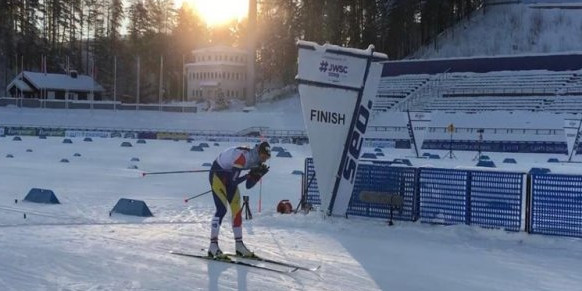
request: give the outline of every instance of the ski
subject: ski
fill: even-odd
[[[287,267],[291,268],[295,268],[299,270],[310,271],[316,271],[320,269],[321,265],[319,265],[315,267],[310,267],[312,268],[296,265],[291,263],[275,260],[265,258],[261,257],[255,255],[254,257],[246,257],[240,256],[236,254],[230,253],[224,253],[225,256],[231,257],[245,259],[251,260],[268,263]]]
[[[322,265],[320,265],[313,267],[306,267],[286,262],[275,260],[265,258],[261,257],[255,255],[254,257],[246,257],[240,256],[234,253],[222,253],[226,256],[236,258],[251,260],[267,263],[278,265],[291,268],[295,268],[299,270],[310,271],[314,272],[320,269]],[[206,251],[206,248],[201,250]]]
[[[290,267],[292,269],[286,270],[281,270],[258,265],[240,261],[223,259],[210,257],[206,255],[200,255],[180,252],[174,251],[170,251],[170,254],[194,258],[204,259],[204,260],[220,262],[230,264],[238,265],[268,271],[284,274],[289,274],[294,272],[298,270],[298,268]]]

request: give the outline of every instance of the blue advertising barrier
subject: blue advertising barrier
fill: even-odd
[[[444,224],[470,224],[470,219],[467,215],[468,201],[467,193],[469,188],[469,171],[442,169],[429,169],[423,169],[420,173],[420,216],[421,222],[427,223]]]
[[[551,235],[582,237],[582,175],[568,175],[544,173],[527,173],[426,168],[400,167],[389,166],[389,162],[377,162],[361,164],[356,175],[355,185],[348,209],[348,214],[353,215],[373,217],[387,217],[389,212],[388,206],[366,203],[359,200],[359,192],[364,191],[399,193],[404,194],[404,208],[401,213],[395,212],[395,218],[403,220],[415,220],[419,218],[423,223],[450,224],[467,224],[516,231],[524,229],[531,233]],[[307,201],[313,205],[321,205],[312,159],[308,157],[305,161],[305,179],[303,179],[303,190]],[[524,178],[528,175],[528,188],[524,190]]]
[[[415,188],[416,183],[415,180],[417,176],[415,168],[405,167],[388,167],[389,162],[375,162],[372,164],[361,164],[356,175],[354,189],[347,212],[348,215],[352,215],[383,218],[388,218],[390,210],[388,205],[364,202],[359,200],[359,193],[362,191],[373,191],[394,193],[398,193],[403,196],[403,206],[401,211],[394,211],[394,219],[401,220],[416,220],[418,215],[418,200]],[[312,205],[321,205],[321,202],[316,178],[314,178],[315,172],[312,158],[306,158],[305,163],[305,168],[306,178],[303,183],[304,195],[306,195],[306,201]]]
[[[417,219],[418,213],[418,201],[416,193],[416,169],[407,167],[388,167],[389,162],[384,165],[380,162],[376,162],[373,164],[360,164],[356,176],[356,180],[347,213],[349,215],[353,215],[370,217],[387,218],[390,216],[390,208],[388,204],[369,203],[361,201],[359,193],[363,191],[370,191],[394,194],[398,194],[403,196],[403,205],[401,211],[394,211],[393,219],[413,221]]]
[[[512,231],[519,231],[522,225],[523,193],[523,173],[488,171],[475,171],[444,169],[420,169],[420,217],[422,222],[442,224],[459,224],[478,225],[483,227],[500,228]]]
[[[453,141],[452,145],[450,140],[442,140],[426,139],[423,143],[421,148],[427,150],[431,149],[440,150],[450,150],[448,149],[463,151],[475,151],[480,150],[490,152],[504,152],[527,153],[543,153],[564,154],[568,154],[567,143],[563,142],[528,141],[527,142],[513,141]]]
[[[305,166],[304,171],[305,175],[305,179],[303,179],[303,192],[306,197],[306,202],[312,205],[321,205],[321,203],[318,186],[316,177],[315,176],[315,171],[313,162],[313,158],[305,158]]]
[[[582,237],[582,176],[549,174],[532,174],[532,191],[530,223],[531,233]]]
[[[524,173],[481,171],[471,171],[470,198],[470,204],[471,224],[486,227],[504,228],[505,230],[518,231],[522,230],[522,212],[525,216],[523,197]]]
[[[447,225],[454,224],[471,224],[493,228],[501,228],[512,231],[518,231],[522,229],[524,213],[523,202],[523,185],[524,173],[489,171],[476,171],[426,168],[398,167],[389,166],[391,162],[375,161],[377,162],[360,164],[356,177],[354,189],[347,212],[350,215],[385,218],[389,216],[389,205],[373,204],[360,201],[359,194],[363,191],[368,191],[394,193],[402,195],[404,199],[403,210],[395,212],[395,219],[414,221],[420,218],[421,222]],[[307,158],[305,166],[304,193],[307,197],[307,201],[313,205],[321,204],[315,179],[311,180],[315,173],[311,157]]]
[[[574,71],[582,69],[582,54],[578,53],[563,54],[522,56],[487,57],[477,58],[473,57],[442,59],[393,61],[384,62],[382,77],[387,77],[411,74],[415,75],[422,74],[431,74],[465,72],[484,73],[494,71],[514,71],[537,70],[560,71]]]

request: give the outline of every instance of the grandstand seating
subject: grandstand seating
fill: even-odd
[[[373,110],[382,111],[387,111],[414,92],[417,91],[429,81],[431,77],[428,75],[403,75],[387,78],[382,78],[378,87],[377,97],[373,106]]]
[[[551,71],[542,69],[528,70],[492,71],[479,73],[458,71],[428,74],[423,71],[413,75],[409,70],[404,75],[388,75],[381,78],[373,110],[380,111],[408,110],[413,111],[455,111],[468,112],[497,110],[512,111],[542,111],[576,113],[582,113],[582,70],[565,70]],[[501,58],[496,60],[503,62]]]
[[[570,113],[578,113],[582,112],[582,87],[580,87],[580,91],[578,96],[558,96],[555,98],[544,107],[545,111],[553,112]]]
[[[478,73],[452,73],[437,84],[436,91],[428,92],[431,96],[420,99],[428,101],[419,103],[419,110],[433,111],[437,110],[454,111],[487,111],[494,110],[517,111],[535,111],[576,112],[576,109],[568,108],[566,104],[570,102],[576,104],[576,108],[582,111],[582,102],[572,98],[565,98],[559,95],[565,92],[575,93],[577,87],[573,84],[580,82],[577,73],[572,71],[564,72],[553,72],[537,71],[522,71]]]

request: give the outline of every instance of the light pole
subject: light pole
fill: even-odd
[[[257,0],[249,0],[248,15],[248,44],[247,73],[247,82],[248,94],[246,100],[246,104],[250,106],[256,104],[255,95],[255,74],[256,52],[256,40],[257,4]]]

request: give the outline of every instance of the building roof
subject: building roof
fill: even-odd
[[[76,79],[70,76],[71,75],[34,72],[24,71],[14,79],[23,83],[22,78],[27,80],[37,89],[47,89],[69,91],[82,91],[86,92],[93,91],[104,91],[104,88],[91,77],[87,75],[78,74]],[[16,83],[14,81],[10,84]]]
[[[10,88],[14,86],[18,88],[20,91],[25,92],[33,92],[33,89],[27,84],[22,80],[18,79],[14,79],[7,87],[8,88]]]
[[[207,47],[191,51],[194,54],[206,52],[230,52],[247,53],[247,51],[242,49],[223,45],[219,45],[217,46]]]

